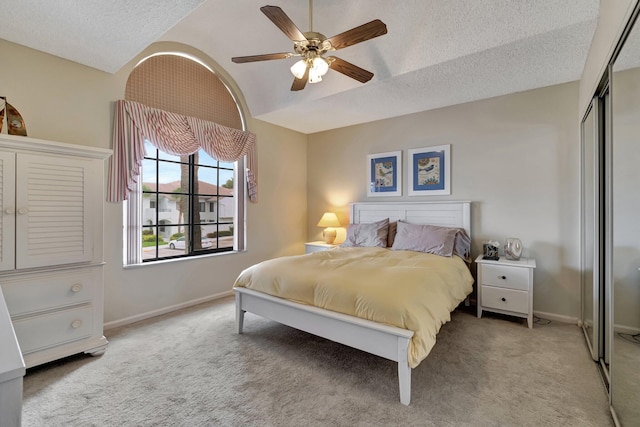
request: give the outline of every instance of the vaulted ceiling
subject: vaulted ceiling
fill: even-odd
[[[108,72],[115,72],[155,41],[175,41],[190,45],[206,53],[225,69],[241,89],[253,117],[305,133],[310,133],[532,89],[580,79],[597,21],[599,0],[316,0],[313,4],[313,30],[330,37],[374,19],[381,19],[387,26],[389,34],[331,53],[376,74],[372,80],[363,84],[331,70],[320,83],[310,84],[301,92],[290,91],[293,78],[289,69],[297,58],[241,64],[231,63],[231,57],[292,51],[292,43],[259,9],[267,3],[255,0],[136,0],[84,1],[0,0],[2,13],[1,38]],[[281,7],[302,32],[309,31],[309,2],[305,0],[270,0],[269,4]]]

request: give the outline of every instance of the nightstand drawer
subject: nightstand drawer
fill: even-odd
[[[482,279],[483,285],[489,285],[497,287],[504,288],[527,291],[529,290],[529,270],[526,268],[515,267],[500,265],[483,264]]]
[[[529,313],[528,300],[529,296],[528,292],[489,286],[482,286],[482,307],[499,309],[513,312],[524,313]]]

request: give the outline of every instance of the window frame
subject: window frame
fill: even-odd
[[[156,208],[154,213],[155,217],[151,224],[141,224],[141,234],[146,235],[145,230],[152,230],[150,234],[155,236],[155,245],[152,246],[153,256],[149,256],[144,253],[149,247],[142,242],[142,263],[147,263],[179,258],[186,258],[208,254],[229,252],[238,250],[235,239],[232,246],[221,246],[220,227],[237,229],[235,211],[232,221],[225,220],[219,216],[220,208],[215,214],[215,220],[203,218],[202,214],[207,213],[206,208],[208,203],[215,202],[200,201],[204,198],[214,198],[218,201],[227,197],[236,197],[221,194],[220,177],[221,171],[232,171],[234,178],[237,174],[237,162],[233,162],[233,168],[228,167],[229,162],[224,162],[214,159],[215,164],[198,162],[198,152],[187,156],[182,156],[177,159],[164,158],[164,152],[154,146],[154,153],[147,152],[144,157],[143,165],[152,162],[155,170],[155,178],[154,189],[142,187],[141,192],[138,196],[144,199],[150,197],[150,205],[155,201],[156,206],[161,206],[160,197],[171,197],[167,192],[160,189],[161,183],[160,171],[162,165],[173,165],[186,166],[188,173],[187,191],[172,191],[171,195],[186,197],[187,214],[178,217],[178,223],[172,223],[160,218],[160,209]],[[182,232],[187,243],[181,253],[167,253],[164,243],[160,244],[163,232],[167,229],[171,230],[178,227],[178,233]],[[208,170],[214,173],[215,179],[216,194],[210,194],[195,185],[195,180],[200,170]],[[215,230],[207,234],[217,234],[211,237],[204,233],[207,225],[215,224]],[[196,242],[212,242],[211,247],[200,246]],[[200,183],[207,182],[197,178]],[[176,204],[182,203],[177,199]]]

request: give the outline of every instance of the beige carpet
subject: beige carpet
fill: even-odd
[[[97,358],[78,356],[29,370],[25,380],[23,426],[322,426],[612,426],[607,400],[596,366],[589,357],[581,330],[576,326],[557,323],[537,324],[533,330],[527,329],[522,322],[488,316],[478,319],[470,312],[456,311],[451,322],[443,326],[432,353],[412,373],[412,403],[407,407],[399,403],[396,365],[392,362],[247,314],[245,320],[245,335],[234,334],[234,300],[225,299],[106,332],[110,345],[105,355]]]

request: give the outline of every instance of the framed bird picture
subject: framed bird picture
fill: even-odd
[[[402,151],[389,152],[369,155],[367,157],[367,197],[386,196],[402,196]]]
[[[409,187],[408,196],[431,195],[451,195],[450,182],[451,171],[450,150],[450,144],[416,149],[408,149],[409,173],[408,179]]]

